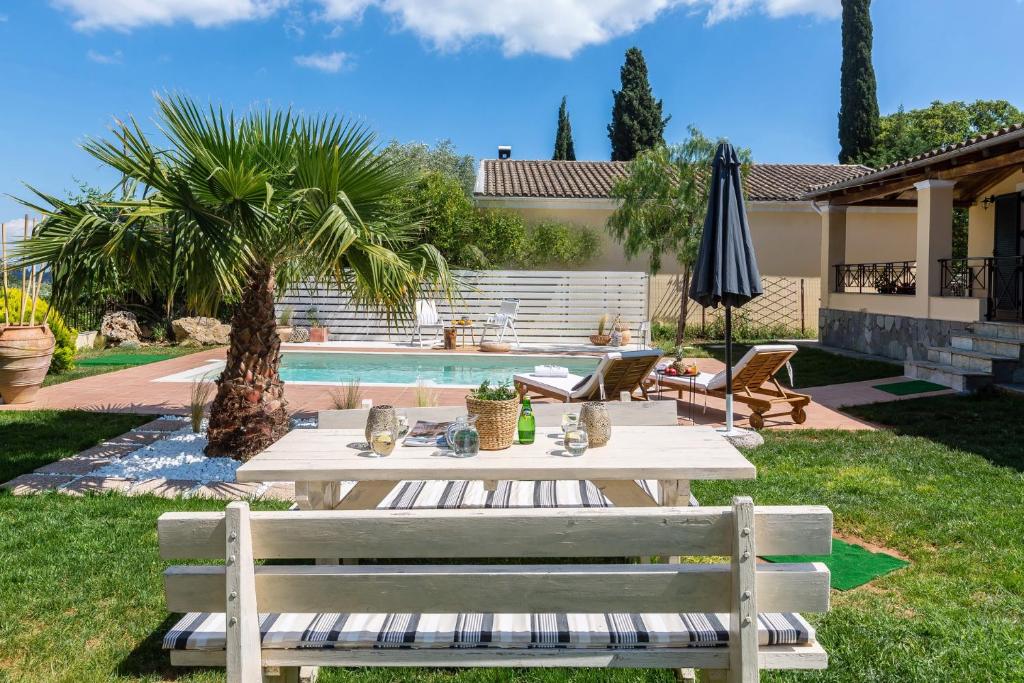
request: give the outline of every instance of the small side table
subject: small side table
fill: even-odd
[[[462,347],[467,346],[466,341],[466,335],[469,335],[470,346],[475,345],[476,344],[475,337],[474,326],[471,322],[470,324],[460,325],[455,325],[454,327],[459,337],[459,342],[455,346]]]
[[[694,425],[694,419],[693,414],[696,391],[695,391],[697,375],[675,375],[671,378],[685,381],[688,387],[678,389],[678,398],[683,398],[683,391],[688,391],[687,410],[687,419]],[[662,387],[660,383],[663,376],[664,378],[664,372],[657,372],[656,389],[660,392]]]

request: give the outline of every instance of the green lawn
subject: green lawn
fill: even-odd
[[[833,594],[833,611],[813,619],[831,656],[830,669],[821,673],[765,673],[763,681],[924,682],[937,681],[1024,681],[1024,482],[1024,403],[1021,399],[942,397],[857,408],[857,415],[892,426],[892,431],[868,432],[799,431],[766,433],[767,445],[748,454],[759,468],[756,482],[696,482],[694,491],[704,504],[724,504],[736,493],[751,494],[760,504],[826,504],[834,510],[837,530],[895,549],[911,559],[911,566],[854,591]],[[165,510],[222,509],[223,503],[109,496],[74,499],[52,495],[24,498],[0,497],[0,681],[163,681],[174,676],[159,648],[160,634],[171,624],[164,610],[154,521]],[[569,681],[672,681],[669,672],[384,670],[328,670],[322,682],[444,681],[454,683],[513,680],[546,683]],[[54,431],[35,430],[36,439],[49,442],[49,453],[74,448],[66,430],[51,422]],[[223,681],[221,672],[179,672],[183,681]]]
[[[811,347],[801,346],[791,361],[794,378],[794,385],[790,386],[788,373],[784,370],[776,375],[782,385],[792,388],[800,389],[825,385],[878,379],[904,375],[902,364],[858,358],[832,353]],[[725,349],[720,343],[705,346],[708,354],[724,362]],[[735,364],[751,346],[735,344],[732,349]]]
[[[101,350],[80,351],[76,357],[76,367],[72,370],[64,373],[47,375],[43,386],[49,386],[83,378],[107,373],[135,366],[147,364],[202,351],[210,348],[179,346],[148,346],[135,349],[125,349],[114,347]],[[109,359],[109,363],[104,361]]]
[[[0,484],[17,476],[95,445],[112,436],[116,436],[153,419],[153,416],[75,411],[0,411]]]

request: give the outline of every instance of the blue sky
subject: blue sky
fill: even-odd
[[[752,149],[757,161],[828,162],[835,161],[840,57],[839,0],[339,0],[9,0],[0,5],[0,59],[5,106],[0,109],[0,192],[26,196],[22,180],[57,194],[73,188],[75,178],[106,187],[116,183],[77,147],[86,136],[104,136],[113,116],[134,115],[150,127],[154,91],[179,90],[200,99],[244,109],[255,102],[342,113],[366,122],[385,139],[431,141],[451,137],[459,150],[481,158],[494,156],[497,144],[512,144],[515,158],[550,158],[558,100],[567,94],[579,159],[608,159],[609,145],[605,130],[624,50],[635,44],[645,51],[655,92],[672,116],[666,136],[670,142],[682,138],[688,123]],[[924,105],[935,99],[1003,98],[1024,107],[1024,87],[1018,50],[1024,7],[1021,0],[876,0],[873,4],[876,68],[882,112]],[[23,212],[10,198],[0,196],[0,220]]]

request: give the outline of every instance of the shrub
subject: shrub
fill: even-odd
[[[555,222],[542,222],[528,229],[523,252],[522,264],[527,266],[547,264],[565,266],[571,266],[585,263],[600,254],[600,241],[595,231],[585,227],[568,225]]]
[[[56,340],[56,346],[49,370],[49,374],[59,374],[73,369],[76,349],[77,331],[67,326],[59,312],[50,308],[47,302],[39,299],[36,309],[35,321],[39,323],[46,320]],[[6,308],[12,320],[16,320],[20,317],[22,294],[21,290],[14,288],[8,288],[7,298],[5,302],[0,291],[0,321]],[[25,314],[27,320],[31,312],[31,300],[29,300],[28,309]]]
[[[342,410],[346,410],[359,408],[361,404],[362,396],[359,379],[342,384],[340,388],[332,389],[328,392],[335,409]]]

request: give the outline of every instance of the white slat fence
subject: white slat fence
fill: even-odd
[[[479,326],[504,298],[520,299],[520,311],[516,326],[521,341],[536,343],[584,343],[589,335],[595,334],[600,315],[608,313],[610,322],[617,314],[627,321],[635,335],[641,322],[648,320],[648,300],[649,276],[643,272],[553,271],[455,271],[464,286],[451,303],[441,298],[437,299],[439,311],[445,321],[464,315],[477,323],[476,335],[479,340]],[[294,310],[293,325],[309,326],[308,309],[315,306],[319,319],[329,328],[331,341],[408,341],[412,330],[408,323],[390,323],[376,312],[358,309],[345,293],[316,287],[300,286],[284,296],[277,306],[279,312],[288,305]]]

